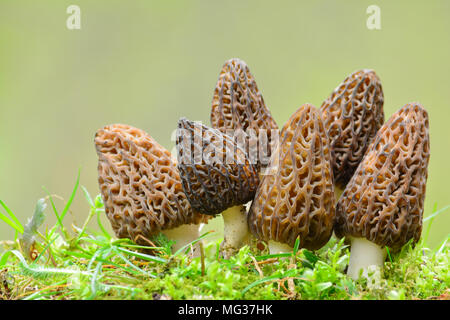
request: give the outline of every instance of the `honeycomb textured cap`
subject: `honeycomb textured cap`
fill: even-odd
[[[322,118],[330,141],[332,160],[332,167],[336,185],[343,190],[350,179],[361,161],[369,145],[384,122],[384,113],[383,108],[384,98],[381,84],[379,79],[375,72],[371,70],[363,69],[355,72],[348,76],[323,103],[320,109]]]
[[[253,199],[259,182],[259,177],[255,168],[249,161],[246,154],[235,142],[232,138],[215,129],[205,126],[198,122],[193,122],[183,118],[179,120],[176,140],[178,164],[183,189],[193,208],[204,214],[216,215],[233,206],[244,204]]]
[[[320,248],[328,241],[332,233],[335,214],[335,202],[333,178],[331,170],[329,142],[321,119],[318,110],[310,104],[305,104],[296,111],[282,129],[280,144],[271,158],[270,166],[276,168],[275,175],[264,175],[248,215],[249,228],[254,235],[263,240],[267,241],[272,240],[294,246],[296,239],[300,235],[300,246],[313,250]]]
[[[98,165],[98,182],[105,207],[105,211],[114,231],[119,238],[129,238],[138,243],[149,244],[145,240],[165,229],[171,229],[181,225],[204,222],[206,217],[193,211],[182,189],[181,183],[178,172],[169,152],[160,145],[150,136],[142,130],[124,124],[113,124],[98,130],[95,136],[95,146],[99,160]]]
[[[404,106],[392,116],[382,127],[367,151],[366,155],[348,184],[337,205],[335,231],[337,236],[364,237],[380,246],[387,246],[396,251],[412,238],[415,242],[420,238],[422,227],[422,219],[427,176],[427,168],[430,156],[428,115],[424,108],[418,103],[411,103]]]
[[[269,110],[266,106],[262,95],[258,89],[256,82],[246,63],[240,59],[234,58],[225,62],[220,73],[214,92],[212,103],[211,118],[211,126],[231,136],[230,132],[239,130],[243,133],[247,140],[247,146],[249,137],[253,135],[258,138],[261,128],[267,136],[267,139],[261,139],[265,145],[259,146],[259,149],[264,151],[267,156],[267,163],[270,158],[270,153],[277,139],[272,137],[272,130],[278,130],[278,126],[272,116]],[[261,166],[261,156],[257,162],[257,166]],[[243,148],[248,153],[247,149],[248,147]]]

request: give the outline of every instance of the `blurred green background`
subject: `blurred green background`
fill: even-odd
[[[99,191],[97,181],[97,158],[93,143],[94,132],[104,125],[118,122],[132,125],[145,130],[170,151],[174,145],[171,135],[179,118],[183,116],[209,124],[210,106],[214,87],[223,62],[237,56],[247,62],[270,110],[280,127],[301,104],[308,102],[318,106],[347,75],[360,68],[373,68],[379,76],[384,90],[386,119],[407,102],[420,101],[430,114],[431,153],[426,201],[425,216],[431,214],[433,207],[441,208],[450,204],[448,159],[450,143],[450,106],[448,101],[450,86],[450,1],[260,1],[186,1],[42,0],[38,1],[0,0],[0,197],[24,222],[33,212],[37,199],[46,196],[43,185],[52,193],[68,199],[76,179],[77,171],[81,166],[81,182],[94,197]],[[429,241],[435,247],[450,232],[450,212],[438,216],[433,223]],[[65,223],[74,222],[81,225],[88,213],[88,205],[80,189]],[[66,9],[71,3],[81,7],[81,30],[67,30],[66,25]],[[373,3],[381,7],[381,30],[367,30],[367,7]],[[0,221],[0,239],[13,238],[13,230]],[[56,221],[50,210],[46,210],[49,227]],[[65,203],[56,199],[56,206],[61,210]]]

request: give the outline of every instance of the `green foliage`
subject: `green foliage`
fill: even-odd
[[[0,256],[0,275],[7,278],[8,289],[0,287],[0,299],[151,299],[161,297],[176,299],[435,299],[449,294],[450,280],[450,236],[435,250],[427,249],[424,238],[417,245],[408,244],[398,253],[388,252],[388,259],[384,266],[381,283],[376,287],[368,287],[364,280],[354,281],[345,275],[349,259],[349,250],[344,241],[332,238],[326,246],[314,252],[298,247],[298,239],[292,253],[272,254],[245,246],[234,256],[229,259],[222,259],[219,255],[220,240],[208,241],[209,232],[176,252],[170,250],[173,242],[162,235],[152,239],[156,247],[140,246],[127,239],[117,239],[106,231],[98,217],[105,212],[100,195],[93,199],[85,188],[81,186],[90,209],[86,220],[80,228],[72,224],[73,234],[69,234],[62,223],[79,185],[79,174],[77,182],[63,211],[59,215],[49,192],[47,198],[39,200],[34,214],[24,228],[4,202],[0,204],[7,213],[0,216],[3,221],[22,235],[21,241],[3,241],[4,252]],[[49,201],[57,218],[57,224],[43,234],[37,230],[44,220],[45,201]],[[190,247],[199,241],[203,242],[203,257],[192,257]],[[99,231],[88,231],[87,224],[96,215]],[[436,214],[445,209],[435,210],[431,219],[426,221],[428,230]]]
[[[16,231],[16,239],[18,233],[22,233],[24,232],[24,228],[13,212],[10,209],[2,200],[0,200],[0,204],[4,209],[10,217],[10,218],[4,214],[0,212],[0,219],[4,221],[6,223]]]

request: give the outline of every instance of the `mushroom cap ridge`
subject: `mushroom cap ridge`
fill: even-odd
[[[355,72],[348,76],[333,92],[330,97],[325,100],[320,108],[321,115],[330,141],[333,171],[335,183],[343,190],[350,179],[361,161],[369,145],[384,122],[384,113],[383,109],[384,97],[380,80],[373,70],[364,69]]]
[[[427,177],[427,168],[430,156],[428,115],[425,109],[418,103],[411,103],[404,106],[394,114],[380,129],[337,204],[335,232],[338,237],[348,236],[355,237],[364,237],[380,246],[388,246],[394,251],[399,249],[411,239],[415,242],[420,238]]]
[[[247,203],[253,199],[259,182],[259,177],[254,166],[249,161],[246,154],[236,143],[232,138],[215,129],[181,118],[178,123],[176,143],[177,147],[178,167],[182,183],[183,189],[193,208],[201,213],[209,215],[217,215],[230,207]],[[195,158],[201,156],[200,160]]]
[[[268,158],[276,141],[272,141],[271,130],[278,130],[278,126],[272,116],[270,111],[266,106],[263,98],[257,86],[256,82],[247,65],[244,61],[237,58],[233,58],[225,62],[221,70],[213,95],[210,119],[212,128],[219,129],[222,133],[229,134],[228,130],[241,130],[248,140],[251,134],[258,136],[260,130],[266,130],[267,136],[267,145],[259,147],[266,150]],[[261,164],[260,158],[257,163],[258,171]],[[244,150],[248,153],[250,151]]]
[[[305,104],[294,113],[282,129],[280,143],[271,158],[271,167],[276,168],[274,174],[264,176],[248,214],[248,221],[251,232],[260,239],[267,241],[272,240],[293,246],[298,236],[300,237],[300,246],[313,250],[320,248],[328,241],[332,234],[335,211],[335,202],[333,178],[331,170],[329,142],[321,119],[318,110],[310,104]]]
[[[95,136],[95,146],[99,160],[98,165],[98,180],[107,216],[117,237],[122,238],[129,238],[138,243],[149,244],[140,240],[140,235],[147,239],[165,229],[171,229],[186,224],[205,222],[207,217],[193,211],[182,189],[181,183],[177,169],[171,158],[170,152],[157,143],[153,138],[142,130],[123,124],[113,124],[98,130]]]

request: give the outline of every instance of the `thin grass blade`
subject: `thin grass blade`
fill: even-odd
[[[61,223],[64,219],[64,218],[70,207],[74,198],[79,185],[81,169],[79,169],[76,182],[74,188],[70,197],[66,204],[66,205],[61,213],[60,218],[61,216]]]
[[[176,256],[188,249],[192,245],[194,245],[200,241],[207,236],[213,233],[213,231],[208,231],[200,236],[200,237],[193,241],[185,245],[176,251],[173,256]]]
[[[149,255],[142,253],[136,252],[119,247],[117,247],[117,250],[122,251],[120,252],[126,253],[141,259],[154,262],[161,263],[167,263],[167,260],[163,258],[155,256]]]
[[[0,219],[4,221],[4,222],[10,226],[17,232],[23,233],[23,228],[22,228],[17,225],[10,219],[5,215],[1,213],[0,214]]]
[[[5,210],[14,222],[14,224],[19,228],[15,230],[17,230],[21,233],[23,233],[24,226],[23,228],[23,226],[14,214],[6,204],[1,200],[0,199],[0,204]]]
[[[436,211],[429,216],[423,219],[423,222],[427,222],[429,220],[434,218],[438,215],[444,212],[450,208],[450,205],[449,205],[447,206],[446,206]]]

